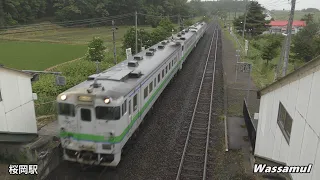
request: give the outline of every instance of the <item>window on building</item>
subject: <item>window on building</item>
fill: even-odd
[[[138,104],[137,100],[138,102],[138,97],[137,96],[139,95],[136,94],[133,99],[133,111],[136,111],[137,109],[137,102]]]
[[[278,116],[277,121],[279,126],[281,130],[284,135],[284,136],[288,143],[289,143],[291,134],[292,124],[293,120],[289,114],[286,110],[281,102],[279,104]]]
[[[149,85],[149,93],[151,93],[153,89],[153,83],[152,81]]]
[[[147,86],[144,90],[144,98],[145,100],[148,95],[148,88]]]

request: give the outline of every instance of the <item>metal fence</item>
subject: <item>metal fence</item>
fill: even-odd
[[[252,154],[254,154],[255,147],[256,135],[256,128],[253,123],[250,113],[248,109],[247,103],[245,99],[244,98],[243,105],[243,114],[247,130],[249,138],[251,143],[252,149]]]

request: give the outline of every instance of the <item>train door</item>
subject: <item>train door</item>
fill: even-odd
[[[93,134],[95,131],[95,123],[92,108],[86,107],[78,107],[77,115],[78,119],[78,127],[79,133],[84,134]]]
[[[128,103],[129,114],[128,123],[129,125],[131,123],[132,119],[132,107],[131,98]]]

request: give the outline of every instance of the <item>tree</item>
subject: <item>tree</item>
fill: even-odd
[[[265,20],[266,15],[263,12],[264,8],[257,2],[253,1],[249,3],[248,11],[246,21],[245,34],[246,34],[250,33],[252,36],[256,36],[261,34],[268,29],[268,26],[265,24],[268,24],[270,22]],[[242,15],[235,19],[233,22],[235,28],[238,32],[242,32],[243,31],[244,15]]]
[[[188,19],[184,21],[184,25],[187,26],[191,26],[195,23],[194,22],[192,19]]]
[[[269,62],[270,61],[276,57],[277,55],[277,43],[272,41],[273,40],[268,40],[265,46],[263,47],[261,56],[263,60],[266,60],[267,62],[267,66]]]
[[[302,9],[302,12],[320,12],[320,10],[316,8],[309,8],[305,9]]]
[[[308,61],[320,54],[320,44],[319,37],[320,27],[320,23],[315,23],[313,22],[308,24],[305,28],[300,31],[293,37],[292,44],[292,50],[295,54],[296,58],[304,60],[307,62]]]
[[[104,50],[107,48],[102,44],[105,42],[98,37],[94,37],[92,41],[89,43],[88,47],[88,51],[86,55],[86,59],[91,61],[100,62],[105,58],[105,55]]]
[[[312,23],[314,19],[314,14],[308,13],[309,14],[305,14],[301,19],[301,21],[306,21],[306,24]]]
[[[135,49],[135,27],[130,27],[124,35],[123,44],[122,49],[124,50],[128,48],[131,48],[133,54],[136,54]],[[148,32],[141,29],[139,30],[138,31],[138,37],[137,37],[140,42],[138,45],[138,51],[141,51],[141,41],[142,39],[142,44],[147,47],[150,47],[152,44],[151,40],[151,36]]]
[[[173,23],[171,22],[169,18],[163,18],[160,22],[158,26],[150,33],[146,31],[142,30],[138,30],[138,39],[143,40],[143,45],[147,47],[147,48],[165,39],[170,36],[174,27]],[[124,36],[122,49],[124,50],[128,48],[132,48],[132,53],[136,55],[135,48],[135,27],[130,27],[132,28],[128,29]],[[140,51],[142,46],[138,45],[138,46],[138,51]]]
[[[3,7],[3,1],[0,1],[0,27],[3,27],[5,24],[5,18],[4,17],[5,15]]]

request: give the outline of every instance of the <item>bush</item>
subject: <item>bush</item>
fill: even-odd
[[[53,105],[52,101],[55,101],[57,95],[70,88],[84,81],[91,75],[96,73],[96,66],[95,62],[84,60],[86,59],[80,59],[80,60],[61,65],[51,70],[51,71],[56,72],[62,72],[63,76],[65,76],[67,81],[65,86],[57,86],[55,83],[55,77],[52,75],[41,75],[39,81],[33,83],[32,88],[33,86],[33,92],[38,94],[38,99],[35,103],[36,107],[36,112],[37,116],[48,115],[55,114],[56,109]],[[100,64],[100,70],[108,69],[113,66],[111,62],[107,61],[102,61]],[[109,59],[112,57],[108,58]]]
[[[101,62],[105,57],[104,50],[107,48],[102,44],[104,43],[103,40],[98,37],[94,37],[92,41],[89,43],[88,47],[88,51],[86,55],[86,59],[92,61],[96,61]]]

